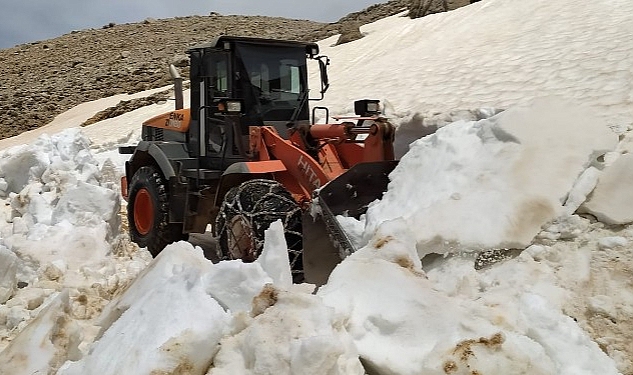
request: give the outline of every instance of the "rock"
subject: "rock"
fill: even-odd
[[[189,59],[187,55],[183,54],[179,54],[175,55],[171,58],[170,63],[177,67],[185,67],[189,66]]]
[[[409,15],[409,17],[413,19],[422,17],[430,14],[442,12],[450,11],[469,4],[476,1],[466,0],[411,0]]]
[[[362,38],[363,36],[360,30],[360,25],[354,23],[350,23],[341,28],[341,34],[335,45],[338,45],[350,42]]]

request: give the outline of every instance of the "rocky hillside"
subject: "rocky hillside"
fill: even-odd
[[[160,20],[148,19],[139,23],[115,25],[110,24],[98,29],[91,29],[73,32],[54,39],[25,44],[0,51],[0,139],[10,137],[25,131],[45,125],[57,115],[80,103],[120,93],[132,93],[169,84],[168,64],[186,61],[184,53],[187,48],[198,43],[208,41],[221,34],[315,41],[381,18],[406,10],[408,0],[394,0],[387,3],[372,6],[362,11],[348,15],[336,23],[328,24],[310,21],[258,16],[224,16],[213,13],[207,16],[180,17]]]

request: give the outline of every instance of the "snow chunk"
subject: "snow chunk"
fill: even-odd
[[[214,360],[214,367],[206,374],[210,375],[237,374],[251,375],[260,374],[295,374],[316,375],[327,374],[332,375],[355,374],[365,374],[351,339],[343,327],[342,321],[334,313],[334,309],[324,306],[319,298],[313,295],[282,291],[269,286],[261,292],[266,295],[256,298],[267,300],[270,305],[253,318],[243,316],[245,328],[236,335],[228,337],[221,342],[221,348]]]
[[[235,260],[231,261],[223,261],[214,266],[212,272],[208,272],[204,277],[207,292],[217,300],[220,305],[235,314],[240,311],[247,312],[251,310],[253,298],[258,295],[266,284],[271,284],[274,282],[262,268],[259,263],[244,263],[240,260]]]
[[[526,295],[521,301],[521,312],[524,319],[532,324],[525,334],[531,339],[541,344],[545,351],[546,356],[557,364],[556,374],[564,375],[585,374],[619,374],[614,363],[600,348],[597,343],[593,342],[589,338],[571,318],[562,316],[548,305],[544,298],[536,295]]]
[[[564,213],[562,205],[580,175],[597,157],[614,148],[618,138],[604,123],[588,110],[551,98],[543,98],[522,106],[516,106],[489,119],[476,122],[457,122],[441,128],[434,134],[416,141],[390,176],[391,182],[382,200],[370,206],[366,216],[365,243],[383,221],[404,217],[414,232],[420,257],[432,252],[443,253],[485,248],[524,248],[529,244],[543,225]]]
[[[618,236],[613,236],[609,237],[604,237],[599,239],[598,241],[598,245],[600,249],[612,249],[616,247],[623,247],[627,245],[628,244],[628,240],[626,238]]]
[[[194,249],[190,243],[186,242],[178,242],[167,246],[136,278],[133,282],[127,289],[125,293],[113,299],[100,316],[98,324],[102,327],[102,331],[106,330],[126,311],[138,301],[143,296],[151,293],[158,285],[163,284],[167,280],[174,278],[178,275],[184,275],[188,272],[199,273],[205,273],[209,268],[211,263],[203,257],[200,249]]]
[[[84,375],[172,373],[186,370],[190,373],[201,373],[208,368],[229,322],[229,316],[224,310],[206,291],[202,276],[210,263],[202,255],[202,250],[195,251],[189,243],[181,242],[167,247],[108,311],[103,320],[105,332],[92,346],[89,354],[78,362],[66,363],[59,371],[59,375]],[[122,314],[116,320],[111,314],[118,312]],[[130,349],[122,352],[122,346]]]
[[[587,201],[580,207],[579,212],[592,214],[600,221],[609,224],[624,224],[633,222],[633,189],[629,188],[633,185],[633,154],[627,154],[620,157],[602,172],[596,187]]]
[[[564,205],[566,214],[573,214],[586,200],[589,195],[595,188],[602,172],[598,169],[594,167],[589,167],[583,172],[575,183],[568,195]]]
[[[19,259],[15,254],[0,244],[0,304],[5,303],[11,296],[15,290],[17,283],[17,274]]]
[[[114,237],[119,233],[119,217],[120,201],[119,197],[115,191],[83,182],[79,182],[76,186],[70,188],[62,195],[52,211],[52,225],[56,224],[65,220],[76,226],[96,226],[104,222],[108,223],[109,227],[109,236]]]
[[[538,238],[552,240],[570,240],[576,238],[586,231],[589,226],[589,222],[588,220],[576,215],[564,215],[559,217],[550,224],[545,227],[542,232],[538,234]]]
[[[81,330],[71,316],[71,307],[68,292],[64,291],[52,300],[48,305],[9,345],[4,351],[0,352],[0,374],[27,375],[39,373],[54,373],[65,360],[77,360],[80,355],[78,346],[81,341]]]
[[[613,303],[613,299],[609,296],[603,295],[599,295],[588,298],[588,307],[590,311],[596,314],[602,315],[615,320],[618,315],[615,307]]]
[[[271,277],[275,285],[284,289],[289,289],[292,285],[292,276],[290,268],[287,246],[285,239],[283,223],[279,220],[270,224],[270,228],[265,231],[265,240],[262,252],[256,261],[261,265],[263,270]]]
[[[2,189],[0,193],[2,197],[6,197],[10,192],[20,192],[31,180],[40,178],[42,174],[46,169],[49,163],[47,155],[43,152],[31,149],[27,146],[18,146],[7,151],[0,155],[0,176],[2,179]]]

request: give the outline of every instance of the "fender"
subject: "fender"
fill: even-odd
[[[179,184],[175,171],[170,159],[176,160],[188,158],[188,154],[184,144],[175,142],[161,142],[141,141],[136,147],[132,157],[125,164],[126,175],[121,182],[122,194],[127,201],[127,186],[138,169],[144,166],[157,166],[167,181],[171,192],[170,197],[169,214],[171,222],[182,222],[184,217],[185,209],[185,199],[186,185]]]
[[[136,170],[144,165],[155,164],[159,167],[164,176],[168,180],[176,175],[174,168],[169,159],[183,159],[189,157],[184,144],[175,142],[163,142],[159,143],[147,141],[141,141],[137,146],[135,151],[130,161],[126,163],[126,175],[128,179],[131,179]]]
[[[281,160],[266,160],[264,161],[242,162],[238,162],[231,165],[224,171],[219,181],[214,203],[216,207],[220,206],[225,195],[231,188],[251,179],[262,178],[271,178],[272,173],[288,171]]]

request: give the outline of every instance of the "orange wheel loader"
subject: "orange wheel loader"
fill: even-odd
[[[380,198],[386,189],[389,174],[396,164],[393,151],[394,127],[381,116],[378,100],[359,100],[355,102],[355,116],[335,119],[337,123],[329,123],[329,110],[323,106],[310,109],[309,101],[322,99],[329,85],[327,73],[328,57],[319,55],[318,44],[312,43],[241,37],[222,36],[209,43],[194,47],[187,51],[190,58],[190,107],[183,108],[182,80],[172,66],[176,90],[176,109],[145,121],[142,126],[142,139],[137,145],[120,147],[119,152],[132,155],[125,165],[125,175],[122,179],[122,192],[128,203],[129,232],[132,240],[155,256],[169,243],[188,238],[189,233],[204,233],[210,223],[219,243],[219,258],[254,261],[262,250],[265,231],[272,222],[282,219],[294,280],[323,284],[334,266],[344,257],[355,250],[335,215],[361,216],[370,202]],[[316,98],[311,98],[308,89],[308,59],[316,60],[319,68],[320,88]],[[323,111],[326,124],[315,124],[316,111]],[[311,204],[318,204],[319,210],[309,210]],[[320,213],[314,217],[309,211]]]

